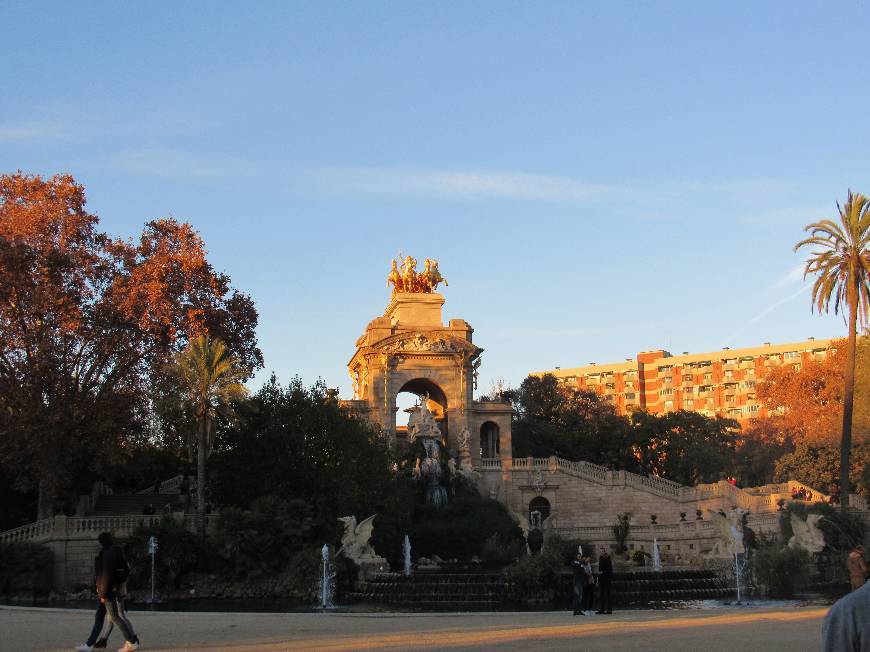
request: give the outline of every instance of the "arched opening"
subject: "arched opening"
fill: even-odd
[[[498,425],[490,420],[482,424],[480,431],[480,437],[481,457],[486,458],[495,458],[500,456],[500,433]]]
[[[411,410],[427,397],[427,407],[432,414],[441,431],[442,435],[446,440],[448,433],[447,410],[447,399],[445,394],[438,385],[427,379],[419,378],[407,382],[402,386],[396,396],[395,404],[396,408],[396,437],[403,439],[407,434],[407,428]]]
[[[532,499],[529,504],[529,521],[532,522],[532,513],[536,511],[540,513],[540,519],[542,523],[550,514],[550,502],[545,498],[540,496]]]

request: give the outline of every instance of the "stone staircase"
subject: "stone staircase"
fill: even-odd
[[[161,514],[166,504],[172,504],[177,512],[180,508],[179,496],[171,494],[151,494],[149,495],[102,495],[98,497],[95,507],[88,516],[142,515],[143,511],[149,504],[154,506],[155,514]]]
[[[499,573],[450,573],[419,571],[409,576],[399,573],[380,573],[358,583],[354,590],[343,594],[342,599],[351,602],[386,605],[399,609],[435,611],[487,611],[502,608],[506,599],[507,585],[505,576]]]

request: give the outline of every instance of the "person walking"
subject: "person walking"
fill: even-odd
[[[98,637],[93,645],[93,649],[104,649],[108,647],[108,640],[114,628],[112,621],[105,618],[105,609],[103,606],[103,616],[95,622],[102,622],[102,628]],[[118,595],[118,600],[119,610],[123,613],[126,619],[125,605],[128,595],[126,581],[119,586]]]
[[[581,552],[578,551],[576,558],[572,563],[573,587],[573,616],[586,615],[584,612],[584,594],[588,580],[586,571],[585,560]]]
[[[92,652],[102,629],[107,614],[112,624],[117,627],[124,637],[126,643],[118,652],[133,652],[139,648],[139,640],[123,608],[120,597],[121,587],[126,581],[129,570],[123,551],[115,542],[111,534],[103,531],[98,537],[101,549],[95,560],[95,584],[99,601],[93,628],[87,642],[76,647],[77,652]]]
[[[864,548],[860,545],[853,548],[847,559],[847,567],[850,579],[851,589],[853,591],[857,590],[865,584],[867,575],[867,565],[864,556]]]
[[[598,614],[612,614],[611,584],[613,571],[612,560],[609,551],[602,547],[599,552],[599,560],[598,564],[599,574],[598,578],[599,594],[599,607]]]

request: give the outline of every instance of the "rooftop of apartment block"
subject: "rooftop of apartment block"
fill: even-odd
[[[720,350],[697,353],[683,352],[677,356],[664,349],[638,352],[637,356],[646,358],[644,365],[652,365],[660,361],[669,366],[704,363],[729,360],[752,359],[765,356],[778,355],[791,352],[804,352],[823,351],[830,348],[838,339],[820,339],[810,338],[803,341],[779,344],[765,343],[760,346],[744,348],[724,348]],[[600,364],[594,363],[576,367],[559,367],[549,370],[532,372],[530,375],[552,374],[558,378],[595,374],[633,371],[638,368],[638,361],[634,357],[620,362],[612,362]]]

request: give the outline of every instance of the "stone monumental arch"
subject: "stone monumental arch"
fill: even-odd
[[[483,349],[472,343],[473,328],[463,319],[451,319],[446,325],[441,314],[445,296],[435,291],[440,283],[447,284],[439,272],[437,260],[425,259],[423,271],[416,271],[417,260],[407,255],[400,265],[394,259],[388,281],[392,289],[391,299],[383,314],[372,320],[356,343],[356,349],[348,365],[354,389],[354,400],[344,402],[345,406],[379,424],[390,443],[402,445],[407,429],[396,425],[397,395],[402,392],[416,393],[427,405],[441,431],[443,440],[451,456],[461,459],[470,455],[472,466],[478,467],[481,457],[511,459],[511,409],[509,404],[498,402],[478,402],[473,399]]]

